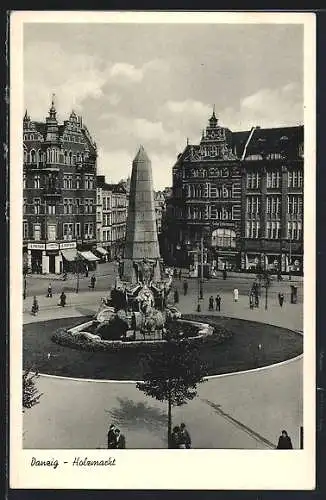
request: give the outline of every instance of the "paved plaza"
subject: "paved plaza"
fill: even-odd
[[[281,364],[249,372],[224,375],[210,379],[199,386],[198,396],[185,406],[173,409],[173,425],[185,421],[191,434],[194,448],[269,449],[274,446],[282,429],[287,429],[295,448],[299,448],[299,432],[303,419],[302,413],[303,385],[303,361],[300,357]],[[167,448],[167,405],[146,396],[135,388],[135,383],[75,380],[41,375],[38,381],[39,390],[44,393],[39,404],[24,414],[24,448],[87,449],[105,448],[108,424],[116,422],[126,436],[127,448]],[[210,280],[205,286],[204,299],[202,303],[202,313],[208,313],[208,297],[213,293],[220,293],[222,297],[221,313],[211,313],[256,321],[275,325],[301,331],[303,318],[302,303],[291,305],[287,299],[281,310],[276,298],[280,287],[285,290],[289,288],[289,283],[275,283],[269,294],[268,311],[264,310],[262,303],[259,309],[249,310],[247,284],[237,285],[240,291],[239,302],[234,303],[231,291],[222,289],[235,286],[235,281],[228,286],[221,280]],[[58,294],[50,300],[43,295],[38,297],[40,308],[39,316],[35,317],[30,314],[32,296],[24,300],[24,323],[64,317],[77,317],[96,312],[100,299],[104,294],[100,289],[93,292],[67,293],[67,307],[58,307]],[[195,312],[197,301],[196,288],[197,284],[194,279],[190,283],[188,296],[182,296],[182,282],[176,282],[180,293],[179,309],[185,313]],[[299,284],[299,298],[302,297],[302,288]]]

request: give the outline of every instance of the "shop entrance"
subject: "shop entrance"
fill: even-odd
[[[42,251],[40,250],[32,250],[31,255],[31,261],[32,273],[41,274],[42,272]]]
[[[55,255],[49,255],[49,273],[51,274],[55,274]]]

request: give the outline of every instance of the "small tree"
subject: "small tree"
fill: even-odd
[[[22,401],[23,413],[27,409],[29,409],[38,404],[41,397],[43,393],[39,393],[38,389],[36,386],[35,380],[40,376],[36,373],[32,373],[30,368],[23,372],[22,379],[23,390],[22,393]]]
[[[197,395],[197,384],[203,382],[203,378],[207,373],[206,367],[200,359],[198,348],[187,340],[174,340],[170,340],[159,350],[147,356],[147,365],[144,377],[144,381],[137,383],[137,388],[146,394],[160,401],[167,401],[168,405],[168,446],[171,446],[172,406],[180,406],[185,404]]]

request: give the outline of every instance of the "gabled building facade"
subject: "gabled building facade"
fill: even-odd
[[[203,243],[205,260],[213,269],[254,270],[259,266],[278,272],[302,272],[303,267],[303,126],[266,129],[254,127],[249,131],[231,133],[229,129],[220,126],[214,111],[198,145],[187,145],[179,156],[173,168],[173,186],[167,209],[167,228],[164,235],[169,247],[168,254],[175,265],[186,265],[195,268],[198,263],[198,248]]]
[[[91,252],[87,255],[92,258],[91,250],[96,244],[96,189],[97,147],[81,118],[72,112],[68,120],[61,124],[57,121],[55,105],[53,100],[45,122],[32,121],[26,110],[23,122],[23,144],[24,152],[23,175],[23,254],[25,271],[36,273],[62,273],[77,257],[77,250]]]

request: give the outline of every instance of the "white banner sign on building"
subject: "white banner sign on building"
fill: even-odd
[[[67,249],[76,248],[76,246],[77,246],[75,241],[73,242],[60,243],[60,249]]]
[[[37,243],[29,243],[27,248],[30,250],[45,250],[45,244]]]

